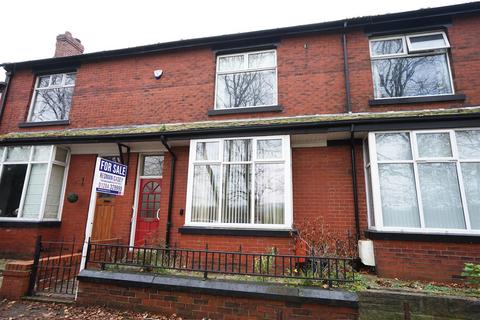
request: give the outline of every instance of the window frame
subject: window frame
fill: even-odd
[[[292,178],[291,153],[290,136],[286,135],[279,135],[275,136],[233,137],[206,139],[190,140],[188,172],[187,195],[186,204],[185,227],[191,227],[219,228],[232,229],[263,229],[292,230],[293,226],[293,201]],[[194,168],[196,164],[215,164],[220,166],[220,173],[219,178],[222,183],[223,179],[224,164],[251,164],[251,196],[250,223],[221,223],[222,214],[223,186],[220,188],[219,203],[217,222],[191,222],[193,195],[193,180]],[[284,224],[258,224],[254,223],[255,211],[255,164],[273,163],[283,163],[285,166],[284,179],[284,186],[285,190],[284,199]],[[226,140],[252,140],[252,160],[248,161],[244,161],[228,162],[223,160],[224,144]],[[257,159],[257,140],[274,140],[276,139],[282,139],[282,159]],[[196,160],[196,148],[197,144],[203,142],[219,142],[219,155],[218,160]]]
[[[215,79],[214,106],[214,110],[234,110],[252,108],[272,106],[278,105],[278,72],[277,49],[266,49],[268,50],[247,51],[228,54],[220,54],[216,56]],[[268,71],[273,69],[275,72],[275,103],[271,104],[258,105],[252,106],[247,106],[232,108],[225,108],[217,107],[217,99],[218,81],[219,75],[231,74],[251,72],[256,71]],[[253,68],[248,68],[248,55],[252,54],[265,53],[268,52],[273,52],[274,55],[275,67]],[[242,54],[244,57],[244,68],[236,70],[224,71],[219,71],[219,62],[221,58],[236,56],[241,56]]]
[[[26,123],[30,123],[39,124],[47,122],[68,121],[70,118],[70,111],[67,119],[46,120],[40,121],[32,121],[33,112],[37,98],[37,92],[39,91],[62,88],[68,88],[72,87],[75,89],[77,78],[76,80],[77,71],[72,71],[70,72],[57,73],[47,74],[40,74],[36,76],[36,78],[32,97],[30,102],[28,116],[27,114],[27,119]],[[45,88],[39,88],[39,82],[41,77],[45,77],[49,75],[49,86]],[[52,77],[56,75],[62,75],[62,83],[59,85],[50,85]],[[69,74],[75,74],[75,83],[71,85],[65,85],[66,77]],[[71,112],[71,107],[73,103],[73,95],[75,90],[73,90],[72,96],[72,100],[70,104],[70,110]]]
[[[403,99],[408,98],[433,97],[442,96],[448,96],[456,94],[453,78],[449,52],[450,47],[450,43],[444,31],[430,31],[432,32],[410,33],[376,37],[369,38],[369,45],[370,61],[374,99],[377,100]],[[373,62],[377,60],[382,60],[400,58],[408,58],[434,55],[438,55],[440,54],[445,55],[448,70],[451,92],[439,94],[423,95],[396,96],[388,97],[376,97],[376,91],[374,77],[375,77],[374,66]],[[409,49],[410,45],[410,37],[434,35],[435,34],[442,34],[445,41],[448,46],[441,48],[421,50],[416,50],[412,52]],[[372,42],[387,40],[393,40],[396,39],[402,39],[403,51],[402,53],[387,54],[381,55],[374,55],[372,49]]]
[[[35,146],[31,145],[29,146],[25,146],[30,148],[27,160],[15,161],[6,161],[7,152],[8,146],[4,146],[0,153],[0,181],[3,175],[3,170],[6,165],[25,164],[27,165],[27,169],[25,175],[21,198],[20,198],[18,215],[15,217],[0,217],[0,221],[36,222],[47,221],[61,221],[63,210],[63,206],[71,155],[69,148],[52,145],[48,145],[50,148],[49,160],[33,160],[34,150]],[[30,179],[31,167],[35,164],[46,164],[47,166],[45,174],[45,179],[43,183],[42,196],[40,203],[38,218],[27,218],[23,217],[24,206],[28,184]],[[56,218],[45,218],[45,212],[47,201],[48,193],[53,165],[58,165],[64,168],[64,174],[60,192],[59,205]],[[59,147],[67,151],[65,162],[59,161],[55,159],[56,152]],[[18,146],[9,146],[13,148]]]
[[[368,133],[368,148],[370,163],[369,161],[371,177],[370,181],[372,190],[372,200],[373,208],[367,205],[368,216],[374,218],[374,226],[368,218],[368,229],[383,232],[416,233],[437,234],[480,235],[480,229],[471,229],[470,215],[466,197],[465,188],[461,166],[462,163],[480,163],[480,158],[462,159],[459,154],[456,136],[456,131],[480,131],[480,128],[454,128],[452,129],[412,130],[378,131]],[[454,163],[455,165],[458,182],[459,192],[465,225],[465,229],[445,228],[433,228],[425,227],[424,208],[423,208],[418,169],[418,165],[423,163]],[[419,215],[420,227],[388,227],[383,225],[383,216],[380,189],[380,183],[378,165],[378,164],[399,163],[412,164],[418,209]],[[376,134],[384,134],[387,133],[409,133],[410,145],[412,156],[412,160],[378,160],[376,146]],[[425,133],[448,133],[452,152],[452,157],[420,158],[418,152],[417,135]],[[367,169],[366,159],[364,156],[364,168]],[[367,203],[369,202],[369,195],[366,191]]]
[[[444,31],[438,31],[434,32],[418,33],[409,34],[405,35],[407,47],[409,52],[415,53],[429,51],[442,50],[446,50],[450,48],[450,43],[446,34]],[[418,49],[416,50],[412,48],[411,39],[409,38],[416,37],[433,35],[437,35],[435,34],[441,34],[446,45],[442,47],[427,49]]]

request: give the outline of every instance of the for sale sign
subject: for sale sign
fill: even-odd
[[[96,192],[109,194],[116,195],[124,195],[125,183],[128,169],[126,165],[105,159],[101,158],[97,158],[94,179],[94,184]]]

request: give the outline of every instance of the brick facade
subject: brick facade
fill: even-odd
[[[375,240],[374,243],[375,248],[376,266],[378,273],[385,277],[406,279],[433,280],[443,282],[460,281],[464,263],[480,263],[480,246],[477,244],[468,244],[433,242],[412,242],[389,240]]]
[[[216,116],[208,116],[206,112],[214,107],[215,54],[210,48],[185,50],[168,53],[146,55],[135,58],[120,58],[82,64],[78,70],[75,91],[70,114],[70,124],[65,128],[79,128],[215,120],[340,113],[344,112],[346,103],[344,85],[341,33],[331,33],[285,38],[280,41],[277,48],[278,66],[278,101],[285,109],[280,113],[243,114]],[[477,17],[467,18],[456,18],[448,30],[451,46],[451,61],[456,92],[465,93],[468,99],[464,102],[445,102],[369,107],[368,100],[373,98],[373,89],[369,51],[368,38],[362,30],[353,30],[348,33],[348,44],[352,107],[354,112],[391,111],[436,108],[447,108],[480,105],[477,77],[473,76],[480,67],[480,57],[477,49],[480,45],[476,32],[480,25]],[[38,130],[38,128],[18,128],[18,123],[24,122],[28,113],[35,77],[30,70],[18,70],[11,81],[6,109],[0,121],[0,133]],[[160,80],[153,78],[153,70],[164,69],[164,74]],[[108,117],[97,117],[99,106]],[[41,128],[43,130],[56,130],[58,126]]]
[[[216,52],[208,46],[156,53],[84,61],[78,69],[69,125],[25,128],[17,125],[26,121],[36,77],[30,68],[18,68],[10,82],[9,92],[0,122],[0,133],[87,128],[232,119],[246,119],[344,113],[346,108],[342,39],[341,31],[284,36],[277,44],[278,72],[278,102],[283,108],[282,112],[273,112],[209,116],[207,112],[214,108]],[[354,237],[356,233],[353,197],[350,146],[340,144],[336,146],[292,148],[293,197],[294,225],[322,218],[325,227],[338,238]],[[477,34],[480,27],[478,16],[454,16],[447,32],[451,46],[450,55],[455,91],[466,95],[466,101],[418,103],[370,107],[367,100],[374,98],[368,37],[364,30],[357,28],[349,29],[347,35],[352,107],[353,113],[466,107],[480,105],[479,79],[480,61],[480,39]],[[460,273],[463,262],[477,261],[480,245],[374,240],[379,275],[384,276],[447,280]],[[77,193],[80,199],[74,203],[64,202],[61,226],[45,228],[40,226],[25,228],[0,226],[0,255],[30,256],[33,251],[33,243],[38,235],[48,238],[83,238],[88,210],[96,153],[72,155],[67,182],[66,193]],[[181,208],[185,210],[188,167],[188,141],[182,145],[173,147],[177,160],[172,215],[171,244],[181,247],[202,249],[207,244],[213,250],[239,250],[265,252],[274,247],[282,253],[293,253],[295,247],[292,237],[196,235],[182,234],[177,230],[185,224],[185,215],[180,215]],[[129,242],[139,153],[132,152],[129,161],[129,175],[124,196],[116,198],[112,235],[125,243]],[[170,183],[171,156],[167,153],[165,159],[157,245],[166,238],[168,198]],[[361,146],[357,144],[357,174],[360,218],[360,238],[368,227],[362,152]],[[158,80],[152,75],[155,69],[163,69],[164,75]],[[439,260],[435,273],[428,265]],[[345,131],[340,140],[349,136]]]

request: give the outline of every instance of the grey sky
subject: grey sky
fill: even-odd
[[[294,0],[287,1],[273,0],[214,1],[210,0],[134,1],[119,1],[86,0],[80,1],[58,0],[28,1],[22,0],[5,1],[0,4],[2,31],[0,43],[0,62],[13,62],[51,57],[54,53],[55,39],[56,35],[68,30],[84,44],[86,52],[92,52],[184,39],[306,24],[359,16],[380,14],[462,3],[469,1],[439,0],[403,0],[399,1],[377,0],[366,0],[348,1],[344,0],[322,1]],[[0,81],[4,79],[3,71],[0,67]]]

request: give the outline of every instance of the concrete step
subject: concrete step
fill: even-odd
[[[42,293],[38,293],[33,296],[26,296],[22,297],[22,300],[41,302],[57,303],[66,304],[74,304],[75,302],[75,295],[58,294]]]

